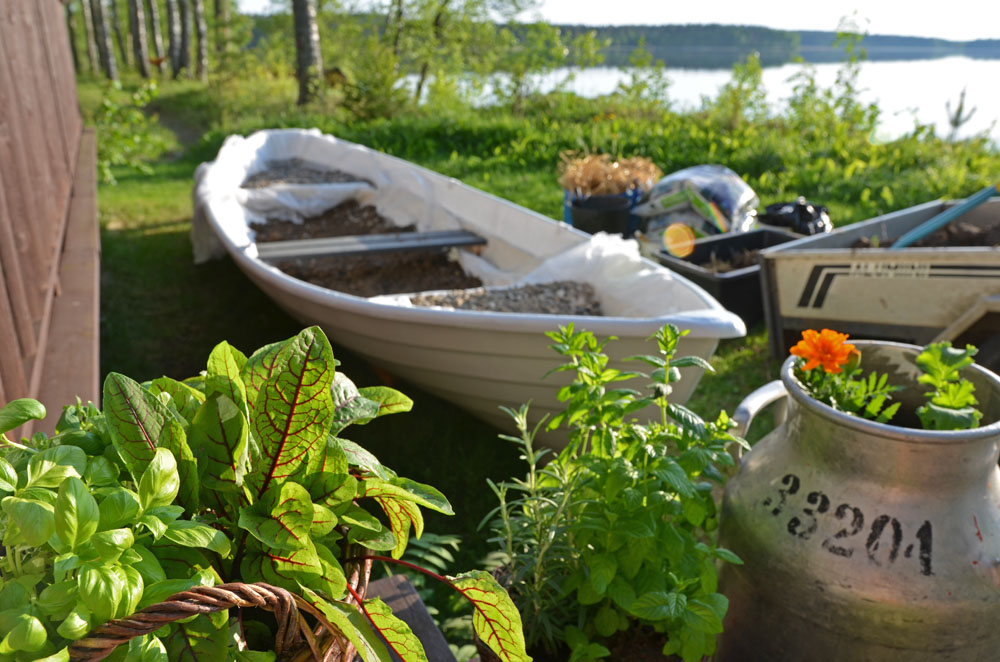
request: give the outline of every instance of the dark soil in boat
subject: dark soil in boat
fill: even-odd
[[[365,297],[387,294],[407,293],[428,290],[474,288],[482,285],[481,279],[465,273],[457,262],[449,259],[447,251],[408,251],[284,261],[276,265],[284,272],[296,278],[334,290]]]
[[[369,205],[361,206],[356,200],[348,200],[314,217],[308,218],[301,222],[271,219],[264,223],[251,223],[251,228],[254,232],[256,241],[262,243],[267,242],[344,236],[412,232],[416,230],[415,225],[398,226],[378,213],[374,207]]]
[[[273,160],[265,163],[265,170],[249,176],[242,184],[242,188],[260,188],[275,184],[308,184],[362,182],[373,184],[368,180],[340,170],[330,169],[318,164],[300,159],[294,158],[286,160]]]
[[[1000,222],[986,227],[955,221],[927,237],[911,245],[913,247],[991,247],[1000,246]],[[877,236],[871,237],[864,237],[856,241],[851,248],[887,248],[893,243]]]
[[[420,306],[439,306],[467,310],[476,310],[497,312],[600,316],[604,314],[591,284],[568,281],[555,282],[500,289],[479,289],[423,294],[411,297],[411,303]]]

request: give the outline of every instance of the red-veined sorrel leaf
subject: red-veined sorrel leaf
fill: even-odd
[[[302,592],[305,599],[324,614],[331,624],[339,630],[355,647],[364,662],[391,662],[390,654],[377,635],[369,622],[356,606],[344,604],[339,602],[328,602],[307,587],[302,587]]]
[[[394,477],[389,481],[372,478],[366,479],[364,485],[364,495],[372,497],[387,496],[414,502],[447,515],[453,515],[454,511],[445,496],[433,487],[405,478]]]
[[[198,457],[202,483],[216,490],[231,491],[242,485],[248,462],[248,439],[249,427],[242,410],[228,396],[216,393],[209,398],[195,416],[191,430],[190,446]]]
[[[313,524],[314,512],[313,503],[306,489],[297,483],[289,481],[279,485],[274,483],[253,505],[241,509],[238,525],[263,543],[266,548],[281,550],[296,550],[310,547],[309,531]]]
[[[247,405],[252,410],[256,403],[260,390],[264,385],[274,374],[282,369],[288,356],[282,351],[296,338],[292,338],[269,344],[259,349],[250,356],[241,370],[240,375],[246,391]]]
[[[373,386],[371,387],[364,387],[359,389],[360,395],[379,404],[379,410],[376,417],[392,414],[408,412],[412,409],[413,401],[408,397],[402,393],[391,388],[383,386]]]
[[[297,592],[301,583],[308,584],[324,572],[318,555],[311,543],[308,548],[296,550],[267,550],[260,543],[252,538],[245,543],[247,552],[240,566],[242,579],[247,582],[264,581]]]
[[[410,524],[412,522],[416,537],[421,537],[423,530],[423,518],[418,506],[411,501],[395,498],[391,496],[374,497],[385,512],[389,520],[391,530],[395,538],[396,544],[390,553],[393,558],[400,558],[405,551],[408,541]]]
[[[345,573],[338,559],[326,545],[316,543],[315,548],[323,569],[321,577],[316,579],[310,578],[310,582],[322,581],[326,585],[318,585],[331,597],[338,599],[345,595],[347,591],[347,581]]]
[[[282,481],[307,471],[309,454],[322,450],[326,443],[331,418],[332,406],[330,387],[334,377],[334,361],[331,348],[326,337],[318,327],[312,327],[303,331],[280,351],[288,357],[283,367],[265,382],[258,395],[252,416],[252,428],[261,450],[259,468],[247,475],[247,481],[256,496],[262,495],[272,481]]]
[[[309,533],[311,537],[320,538],[330,533],[336,525],[338,521],[337,516],[328,508],[319,504],[312,504],[313,512],[312,523]]]
[[[477,634],[500,658],[504,662],[531,662],[531,657],[526,654],[521,618],[509,596],[490,574],[482,571],[471,571],[449,579],[454,587],[466,597],[474,606],[473,625]]]
[[[382,465],[375,456],[365,449],[357,444],[348,440],[339,438],[335,438],[337,443],[341,446],[350,465],[355,466],[384,480],[389,480],[395,476],[393,472]]]
[[[192,422],[196,413],[205,399],[204,394],[188,385],[167,377],[160,377],[151,382],[149,390],[152,394],[166,393],[171,396],[171,401],[174,407],[185,421]]]
[[[247,391],[240,373],[248,363],[247,356],[224,341],[213,349],[208,359],[205,383],[206,395],[220,393],[226,396],[248,416]]]
[[[158,447],[168,448],[177,462],[181,485],[178,500],[187,510],[192,511],[198,504],[199,482],[196,463],[189,447],[183,427],[159,399],[132,379],[117,373],[110,373],[105,381],[103,394],[106,420],[114,446],[137,484]]]
[[[427,662],[427,658],[422,644],[406,623],[394,615],[390,607],[376,597],[375,599],[364,601],[364,610],[372,624],[385,640],[393,651],[405,662]]]
[[[335,435],[348,426],[354,424],[362,425],[375,418],[379,411],[379,403],[361,396],[355,384],[342,373],[337,373],[331,390],[335,413],[331,433]]]

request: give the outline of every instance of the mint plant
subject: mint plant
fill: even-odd
[[[526,479],[492,486],[501,503],[492,516],[493,539],[501,546],[498,563],[511,576],[510,591],[524,617],[527,643],[554,650],[565,644],[572,662],[607,658],[612,637],[631,628],[650,627],[665,636],[664,653],[692,662],[712,653],[729,603],[717,590],[717,562],[739,563],[738,557],[710,542],[718,517],[712,486],[724,483],[723,468],[734,465],[728,446],[747,443],[728,432],[733,425],[724,412],[709,422],[668,398],[683,366],[711,367],[699,357],[676,357],[676,347],[683,333],[670,324],[654,335],[659,354],[632,358],[652,367],[650,374],[611,368],[603,346],[589,331],[576,332],[571,325],[549,335],[555,350],[567,359],[558,370],[573,372],[574,380],[559,391],[566,408],[547,425],[551,430],[561,426],[569,436],[568,445],[541,470],[524,411],[513,413],[522,435],[517,440],[530,467]],[[650,393],[625,387],[624,383],[644,376],[651,381]],[[640,422],[637,412],[650,408],[659,414],[649,422]],[[549,609],[550,603],[560,603],[563,609]]]
[[[365,662],[388,662],[390,649],[406,662],[427,661],[421,645],[409,628],[378,599],[364,599],[347,580],[351,566],[376,559],[396,563],[406,550],[411,529],[418,538],[423,530],[422,507],[450,514],[451,506],[438,490],[397,475],[363,448],[339,436],[349,426],[410,409],[412,402],[399,392],[385,387],[359,388],[338,371],[326,336],[315,326],[290,339],[264,347],[248,357],[224,342],[212,351],[203,374],[180,382],[164,377],[143,384],[112,372],[104,384],[104,411],[79,404],[66,410],[53,438],[40,441],[39,448],[6,440],[13,463],[0,459],[0,490],[10,487],[2,503],[5,554],[0,561],[0,625],[9,623],[10,645],[0,644],[0,659],[68,661],[68,645],[110,619],[123,617],[198,584],[267,582],[301,596],[332,625],[314,637],[323,649],[335,639],[352,643]],[[274,637],[244,616],[223,611],[172,624],[120,647],[109,660],[274,660],[266,651]],[[436,576],[473,602],[475,631],[506,662],[527,662],[518,614],[503,589],[485,572],[475,571],[454,577]],[[39,412],[17,405],[0,411],[0,422],[10,429]]]

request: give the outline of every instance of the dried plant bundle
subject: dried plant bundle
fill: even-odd
[[[579,196],[604,195],[618,195],[634,189],[649,190],[664,174],[650,159],[638,156],[615,160],[609,154],[585,154],[569,151],[561,154],[560,173],[560,182],[563,187]]]

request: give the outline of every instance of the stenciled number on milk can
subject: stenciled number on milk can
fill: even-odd
[[[843,525],[836,533],[822,540],[821,547],[832,554],[845,558],[852,558],[857,550],[850,543],[852,538],[863,533],[869,521],[867,538],[863,540],[865,553],[870,562],[881,567],[880,550],[889,549],[885,557],[889,564],[896,562],[902,549],[902,557],[909,559],[916,554],[922,575],[932,575],[932,527],[930,521],[924,521],[914,535],[915,541],[903,548],[904,528],[898,519],[887,514],[882,514],[868,521],[861,508],[847,503],[842,503],[831,509],[832,503],[829,497],[820,491],[811,491],[805,494],[805,506],[787,520],[787,533],[802,540],[810,540],[819,528],[819,517],[825,516],[834,518]],[[788,510],[790,497],[801,499],[803,488],[801,479],[794,474],[787,474],[781,480],[776,495],[765,498],[761,503],[775,517],[781,517]]]

